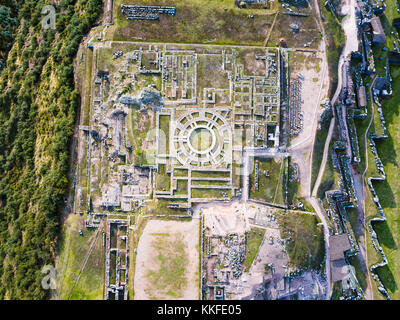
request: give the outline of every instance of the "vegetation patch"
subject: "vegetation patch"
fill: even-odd
[[[116,26],[111,32],[111,36],[113,40],[127,40],[177,43],[175,42],[198,43],[233,44],[262,45],[267,31],[271,25],[273,18],[271,11],[263,9],[240,9],[234,5],[234,1],[224,0],[207,0],[203,1],[199,0],[174,0],[170,1],[164,0],[155,0],[151,1],[145,0],[116,0],[114,3],[114,14]],[[176,16],[162,15],[159,16],[159,20],[153,21],[137,20],[139,21],[128,21],[121,11],[121,3],[125,4],[146,5],[153,5],[176,6]]]
[[[327,49],[328,66],[330,79],[330,97],[332,97],[337,86],[338,78],[338,67],[339,58],[345,42],[345,36],[339,18],[336,13],[332,12],[328,5],[323,1],[319,1],[319,5],[321,9],[321,13],[324,18],[323,25],[327,39],[328,48]]]
[[[311,184],[311,188],[313,187],[316,181],[322,160],[324,148],[329,129],[331,119],[331,115],[322,118],[320,125],[320,129],[316,133],[312,157],[312,171]]]
[[[166,171],[166,166],[165,164],[161,164],[160,163],[158,172],[156,174],[156,180],[155,178],[156,184],[156,190],[164,191],[168,191],[170,188],[170,173],[169,175]]]
[[[245,237],[246,235],[246,246],[245,259],[243,263],[244,269],[246,271],[248,271],[253,263],[263,239],[264,238],[265,230],[260,228],[251,228],[251,230],[247,232],[246,231]]]
[[[169,127],[170,121],[170,116],[168,115],[160,115],[159,120],[160,142],[158,147],[159,149],[159,154],[169,154],[169,135],[170,125]],[[165,137],[166,138],[161,138],[161,137]]]
[[[286,239],[286,247],[289,257],[289,262],[291,266],[301,270],[320,269],[325,253],[325,245],[322,225],[320,225],[316,215],[291,212],[277,216],[281,232],[282,239]]]
[[[74,85],[74,59],[83,36],[87,33],[98,17],[102,7],[102,1],[95,0],[60,1],[57,7],[56,29],[43,30],[41,23],[41,10],[49,1],[37,0],[13,1],[12,15],[16,14],[15,29],[8,28],[15,40],[8,53],[7,64],[0,76],[0,125],[2,134],[0,138],[0,200],[0,259],[2,263],[0,270],[0,299],[43,299],[49,296],[49,290],[44,290],[41,285],[43,266],[54,264],[56,253],[56,245],[59,232],[60,209],[65,206],[64,199],[68,186],[67,174],[69,166],[69,148],[75,122],[75,113],[79,105],[79,94]]]
[[[198,189],[192,188],[191,192],[192,198],[208,198],[212,199],[223,198],[230,198],[231,196],[231,190],[229,189],[218,189],[206,188]]]
[[[273,203],[277,203],[284,204],[283,199],[282,189],[283,183],[283,161],[281,160],[266,158],[254,158],[254,168],[249,178],[250,188],[250,196],[252,199],[264,201]],[[258,189],[256,186],[256,175],[255,171],[257,166],[256,162],[258,162]]]
[[[187,255],[185,245],[183,241],[183,237],[179,232],[171,239],[167,239],[163,236],[156,236],[152,243],[152,247],[157,257],[158,265],[156,269],[148,272],[147,276],[151,282],[152,286],[157,287],[160,292],[172,298],[178,298],[182,296],[181,291],[187,286],[187,279],[185,276],[185,266],[188,260],[186,256]]]
[[[392,299],[400,299],[400,293],[399,287],[400,281],[400,252],[398,248],[398,239],[400,238],[398,209],[400,200],[400,183],[398,178],[398,165],[400,162],[400,147],[398,141],[400,141],[400,136],[399,132],[400,120],[399,112],[400,108],[400,66],[390,65],[393,92],[391,98],[381,100],[383,113],[386,123],[388,139],[376,141],[377,151],[379,156],[382,161],[386,175],[386,180],[382,182],[374,183],[374,187],[380,200],[382,207],[387,219],[385,223],[378,223],[374,224],[377,235],[388,260],[388,266],[377,268],[376,270],[383,283],[388,290]],[[394,0],[388,0],[386,3],[386,9],[384,15],[380,18],[387,38],[386,44],[382,46],[374,46],[374,56],[377,58],[382,55],[383,60],[375,59],[376,73],[380,76],[384,76],[385,70],[387,52],[393,48],[393,38],[396,34],[392,35],[392,20],[398,16],[396,9],[396,5]],[[369,219],[375,216],[380,216],[376,206],[373,201],[371,193],[367,191],[366,210]],[[381,258],[377,254],[371,242],[368,238],[368,265],[369,267],[377,262],[381,262]],[[374,158],[369,147],[368,154],[368,170],[365,177],[378,176]],[[373,286],[375,299],[383,298],[374,285]],[[380,123],[378,122],[369,130],[372,132],[380,130]],[[363,125],[367,126],[369,118],[363,121]],[[371,83],[371,80],[367,79],[366,82]],[[385,46],[388,50],[382,50]]]
[[[85,216],[74,215],[69,217],[64,227],[65,231],[60,241],[60,253],[59,260],[57,264],[58,276],[57,295],[59,299],[100,300],[104,298],[104,282],[105,260],[105,251],[102,234],[98,236],[84,269],[75,288],[74,285],[84,263],[86,257],[95,238],[96,231],[86,230],[84,227]],[[82,229],[83,235],[79,234],[79,229]]]

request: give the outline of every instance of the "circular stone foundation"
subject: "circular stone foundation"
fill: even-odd
[[[188,110],[177,119],[174,126],[172,139],[173,141],[174,153],[178,162],[183,166],[194,167],[218,167],[225,161],[230,161],[228,157],[231,153],[231,145],[232,141],[231,128],[227,120],[225,115],[215,111],[210,111],[202,109]]]
[[[205,154],[212,150],[216,142],[215,133],[206,126],[198,126],[190,131],[188,138],[188,145],[190,149],[194,152],[198,154]]]

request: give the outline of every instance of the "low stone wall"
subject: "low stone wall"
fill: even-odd
[[[385,120],[383,116],[381,105],[378,99],[375,95],[374,98],[374,103],[378,106],[378,110],[380,117],[383,135],[377,136],[373,133],[370,134],[370,143],[371,151],[374,156],[378,172],[380,173],[380,176],[372,177],[368,177],[368,185],[373,196],[373,199],[377,207],[380,214],[380,217],[371,218],[368,222],[368,231],[370,235],[372,243],[375,249],[380,255],[382,257],[382,261],[372,265],[370,269],[373,279],[378,283],[378,289],[383,295],[386,299],[390,300],[390,296],[387,290],[381,280],[376,270],[380,267],[388,265],[388,261],[383,249],[379,241],[376,233],[373,227],[373,223],[378,223],[386,221],[386,217],[381,204],[380,203],[379,198],[373,186],[372,181],[382,181],[386,180],[386,176],[383,164],[377,152],[375,141],[376,140],[386,139],[388,137],[386,133],[387,131],[385,124]]]

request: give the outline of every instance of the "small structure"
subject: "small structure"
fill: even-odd
[[[385,43],[386,42],[386,38],[385,33],[383,28],[379,17],[375,16],[374,17],[370,19],[372,20],[370,22],[371,24],[373,36],[372,42],[375,44],[380,45]]]
[[[392,23],[394,28],[398,30],[400,30],[400,18],[396,18],[392,21],[394,22]]]
[[[137,104],[139,105],[142,103],[137,98],[129,96],[130,95],[126,95],[121,97],[120,102],[123,104],[129,105],[133,105]]]
[[[290,26],[292,30],[293,31],[297,33],[298,31],[299,33],[299,26],[296,24],[292,24],[294,23],[290,24]]]
[[[345,232],[344,234],[341,234],[330,236],[329,240],[330,254],[331,273],[333,282],[339,281],[345,279],[347,276],[347,263],[345,259],[345,256],[348,251],[352,249],[348,236]]]
[[[390,53],[389,51],[388,57],[390,64],[399,65],[400,65],[400,54],[399,52],[391,51]]]
[[[367,104],[366,91],[365,86],[360,86],[358,90],[358,106],[361,108],[363,108],[367,106]]]
[[[390,84],[387,78],[385,77],[380,77],[375,81],[373,91],[375,95],[382,96],[389,96],[390,86]]]
[[[175,16],[176,12],[176,8],[169,6],[152,6],[130,5],[122,4],[121,7],[122,14],[125,15],[128,20],[158,20],[160,14],[164,14],[168,15]]]
[[[259,6],[267,6],[269,1],[270,0],[244,0],[238,1],[240,0],[236,0],[236,5],[240,8],[245,8],[248,6],[258,5]]]

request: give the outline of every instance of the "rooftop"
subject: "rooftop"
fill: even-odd
[[[383,28],[379,17],[375,16],[371,19],[371,24],[373,31],[373,42],[378,43],[384,43],[386,42],[386,38],[384,29]]]
[[[341,235],[336,235],[330,236],[329,240],[330,252],[330,259],[331,261],[338,260],[346,258],[345,257],[344,253],[352,248],[347,234],[339,234]]]

